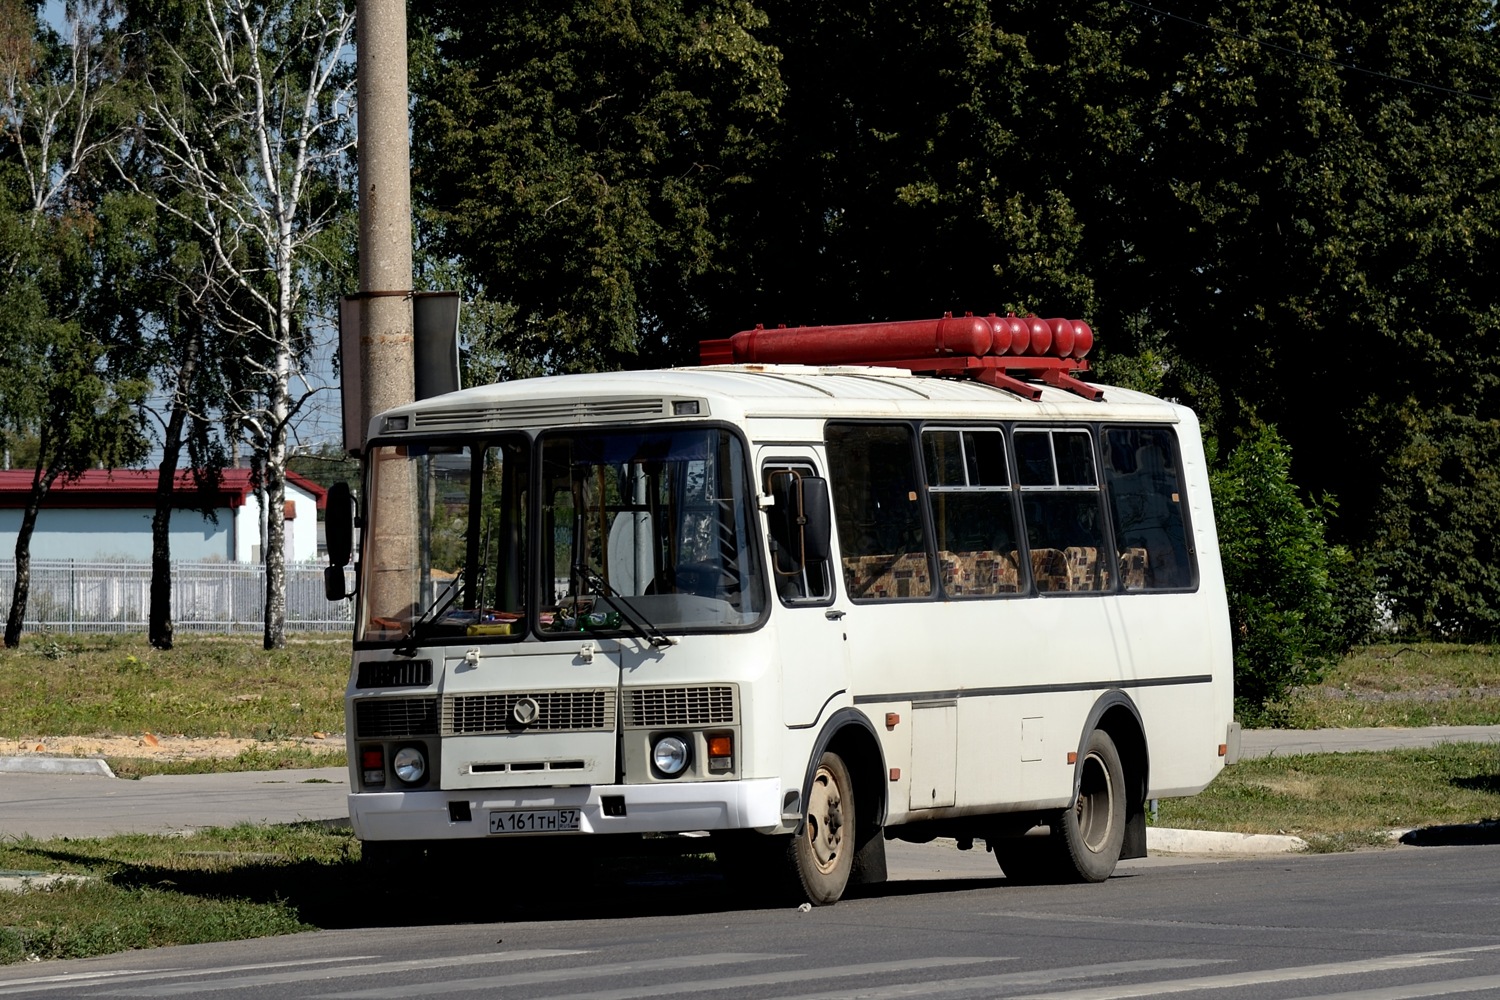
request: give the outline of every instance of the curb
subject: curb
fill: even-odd
[[[0,773],[17,773],[94,776],[112,778],[117,777],[104,759],[96,758],[71,758],[40,756],[2,756],[0,760]]]
[[[1151,827],[1147,831],[1148,853],[1235,856],[1302,852],[1308,848],[1303,838],[1285,835],[1247,834]]]

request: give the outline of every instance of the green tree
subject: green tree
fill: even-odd
[[[485,5],[439,0],[413,7],[413,193],[430,211],[419,214],[425,251],[441,259],[463,260],[469,294],[492,304],[478,332],[496,339],[475,345],[497,355],[490,368],[513,375],[611,368],[671,359],[703,324],[701,298],[721,276],[714,271],[731,236],[720,215],[726,191],[745,182],[765,149],[764,131],[781,105],[776,51],[759,39],[765,16],[745,0],[646,0],[632,4],[528,2]]]
[[[11,0],[0,0],[0,241],[0,345],[6,359],[6,378],[0,386],[0,420],[10,435],[35,433],[37,444],[31,489],[16,538],[15,582],[4,635],[6,647],[18,646],[29,596],[30,542],[40,510],[53,485],[99,463],[111,467],[136,461],[146,449],[139,412],[148,385],[130,376],[129,366],[92,320],[110,280],[103,267],[108,228],[101,217],[100,149],[118,134],[116,37],[101,22],[103,4],[82,2],[67,6],[62,33],[37,19],[33,5]]]
[[[1338,634],[1340,623],[1332,592],[1322,510],[1301,497],[1291,479],[1291,452],[1273,426],[1258,428],[1231,451],[1223,469],[1212,474],[1211,483],[1228,596],[1235,655],[1235,696],[1238,715],[1250,724],[1268,720],[1268,712],[1293,686],[1315,682],[1331,658],[1341,651]]]

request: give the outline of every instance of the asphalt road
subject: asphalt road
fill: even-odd
[[[712,880],[556,883],[534,897],[516,897],[508,870],[475,871],[452,889],[462,923],[443,904],[348,914],[344,930],[0,968],[0,997],[222,997],[243,1000],[514,997],[529,1000],[671,1000],[700,997],[894,1000],[911,997],[1071,1000],[1165,996],[1219,1000],[1392,1000],[1436,996],[1500,997],[1500,847],[1417,848],[1259,860],[1124,867],[1103,885],[1012,887],[993,867],[900,881],[852,894],[833,908],[746,909]]]
[[[163,833],[246,822],[346,821],[348,772],[341,768],[180,776],[159,776],[127,781],[104,776],[96,767],[91,774],[69,773],[66,761],[35,757],[0,757],[0,837],[86,837],[125,833]],[[1285,731],[1249,731],[1243,734],[1243,757],[1424,746],[1440,742],[1473,741],[1500,743],[1500,726]]]

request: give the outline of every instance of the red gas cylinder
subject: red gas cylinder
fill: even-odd
[[[1012,342],[1012,335],[1010,317],[1001,318],[992,313],[987,318],[991,331],[991,341],[990,353],[994,355],[1003,355],[1009,352]]]
[[[973,316],[956,317],[946,315],[940,319],[848,325],[746,330],[727,338],[734,363],[856,364],[864,362],[953,355],[978,357],[990,352],[992,341],[991,324],[987,319]]]
[[[1074,341],[1071,357],[1078,359],[1084,358],[1091,349],[1094,341],[1092,330],[1088,324],[1080,320],[1074,320],[1073,324],[1074,330]]]
[[[1045,321],[1051,330],[1052,338],[1052,353],[1056,356],[1064,358],[1071,357],[1075,342],[1075,330],[1073,321],[1065,318],[1056,318]]]
[[[1035,317],[1026,317],[1021,320],[1028,326],[1030,333],[1030,341],[1027,354],[1031,356],[1042,356],[1047,355],[1051,352],[1052,342],[1052,328],[1044,321]]]

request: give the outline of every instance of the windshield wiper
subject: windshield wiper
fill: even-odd
[[[573,569],[575,594],[581,594],[585,587],[594,591],[613,608],[638,637],[659,650],[676,644],[677,640],[665,634],[644,615],[627,602],[625,598],[615,592],[600,574],[585,566],[575,565]],[[582,628],[593,632],[593,627],[587,625],[583,614],[580,610],[575,617]]]
[[[417,651],[416,637],[419,630],[438,618],[450,607],[463,591],[466,569],[460,569],[454,578],[447,592],[434,600],[422,614],[413,620],[402,640],[393,651],[396,655],[415,656]]]

